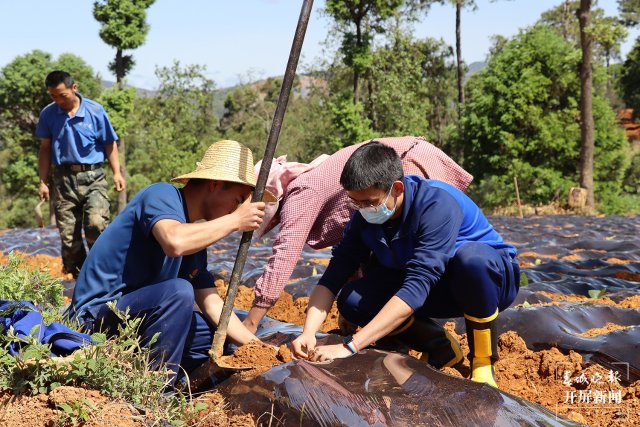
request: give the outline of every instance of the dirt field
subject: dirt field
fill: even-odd
[[[639,281],[640,245],[636,244],[637,225],[623,231],[632,239],[626,241],[620,230],[597,223],[591,229],[589,223],[575,226],[568,222],[561,224],[529,222],[506,234],[508,239],[520,248],[519,260],[523,270],[534,284],[521,288],[522,297],[517,307],[531,307],[535,309],[588,307],[622,313],[620,320],[637,313],[640,308]],[[536,350],[527,347],[523,338],[515,332],[506,330],[499,338],[500,359],[496,365],[497,382],[501,390],[543,406],[553,412],[582,424],[594,426],[640,426],[640,381],[627,381],[616,371],[590,360],[579,353],[550,345]],[[98,409],[93,411],[89,425],[141,425],[135,420],[138,410],[123,403],[112,402],[94,391],[61,387],[52,394],[16,398],[6,393],[1,398],[0,420],[4,425],[27,426],[52,425],[60,414],[55,404],[65,399],[72,400],[79,396],[92,401]],[[255,425],[255,421],[249,417],[221,413],[224,396],[211,392],[198,398],[211,403],[210,409],[203,411],[200,420],[203,425]],[[294,298],[286,293],[268,315],[280,321],[303,325],[308,297]],[[627,322],[601,321],[591,319],[595,326],[571,334],[585,340],[596,340],[633,330],[638,325]],[[247,378],[273,365],[290,361],[283,348],[278,355],[275,350],[263,351],[259,357],[251,348],[241,349],[239,355],[245,352],[242,363],[262,364],[264,368],[241,374]],[[26,256],[29,267],[44,270],[63,280],[60,258],[44,255]],[[249,309],[253,300],[253,288],[241,286],[236,301],[236,308]],[[459,377],[469,377],[469,363],[466,358],[460,366],[443,369],[445,373]],[[446,326],[461,342],[465,355],[468,351],[464,329],[450,321]],[[321,272],[329,258],[325,256],[304,259],[317,275],[316,268]],[[322,328],[323,332],[337,331],[337,311],[334,307]],[[223,295],[226,283],[219,279],[215,284]],[[603,290],[602,295],[587,295],[587,289]],[[257,423],[267,425],[268,413]],[[586,228],[592,235],[583,238],[581,232]],[[583,289],[578,286],[582,281],[588,285]],[[220,257],[226,256],[225,250],[219,250]],[[7,259],[0,255],[0,264]],[[566,276],[572,280],[564,282]]]

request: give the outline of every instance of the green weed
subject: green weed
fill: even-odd
[[[58,419],[57,425],[61,427],[65,427],[70,424],[75,427],[84,425],[90,418],[91,412],[98,408],[89,399],[83,399],[70,403],[72,404],[64,403],[59,404],[56,406],[64,412]]]
[[[60,308],[64,305],[63,292],[64,288],[62,284],[59,280],[52,277],[47,272],[33,271],[25,267],[25,259],[11,251],[8,257],[8,261],[6,265],[0,266],[0,299],[5,300],[21,301],[24,300],[30,301],[42,309],[45,322],[58,321],[61,316],[58,312]]]
[[[153,370],[149,369],[150,353],[148,347],[141,345],[138,332],[142,318],[131,318],[128,312],[116,312],[121,321],[116,334],[109,338],[103,333],[95,333],[91,336],[97,344],[85,347],[64,358],[51,356],[49,345],[42,345],[35,337],[17,338],[11,328],[4,334],[0,334],[0,390],[10,389],[15,394],[29,393],[33,394],[46,393],[62,385],[81,387],[97,390],[115,400],[122,400],[144,409],[145,415],[149,420],[165,420],[174,425],[194,424],[197,420],[197,413],[204,408],[204,403],[194,401],[179,392],[166,396],[168,374],[168,370]],[[87,408],[79,403],[60,407],[65,412],[62,421],[76,425],[82,425],[87,414]],[[9,343],[21,341],[22,346],[19,355],[11,356],[6,349]],[[115,310],[115,303],[111,308]]]

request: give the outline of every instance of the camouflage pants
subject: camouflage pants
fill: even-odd
[[[109,203],[107,192],[108,185],[103,167],[94,170],[74,173],[63,167],[54,167],[53,184],[56,192],[55,207],[55,216],[61,239],[61,253],[64,269],[76,278],[86,257],[86,252],[82,237],[83,228],[89,249],[90,249],[100,234],[106,227],[110,218]]]

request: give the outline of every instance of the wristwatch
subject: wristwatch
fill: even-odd
[[[352,334],[343,338],[343,345],[353,354],[355,354],[359,352],[359,350],[356,346],[354,342]]]

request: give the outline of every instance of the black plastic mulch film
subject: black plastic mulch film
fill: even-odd
[[[324,364],[296,361],[275,367],[265,373],[250,379],[233,377],[220,384],[219,389],[241,411],[259,416],[265,413],[273,413],[283,425],[305,425],[314,426],[347,425],[351,426],[458,425],[490,426],[507,425],[578,425],[557,416],[540,406],[489,387],[441,374],[420,361],[403,355],[368,350],[357,356]],[[518,247],[520,261],[533,266],[522,268],[528,283],[522,287],[514,305],[551,301],[540,291],[587,296],[601,289],[606,297],[618,301],[638,293],[640,282],[622,279],[637,276],[640,271],[640,217],[619,217],[546,216],[521,219],[510,217],[490,217],[491,221],[504,238]],[[640,379],[640,311],[585,302],[563,302],[557,305],[510,308],[502,312],[499,318],[499,331],[515,330],[531,350],[539,350],[556,346],[563,350],[575,350],[606,367],[628,366],[627,372],[622,381],[628,383]],[[59,239],[56,228],[14,229],[0,235],[0,249],[5,255],[12,250],[33,254],[59,255]],[[306,247],[286,289],[295,298],[308,295],[326,267],[316,259],[330,257],[330,251],[315,251]],[[223,277],[229,277],[237,250],[239,235],[226,238],[209,248],[209,270]],[[274,231],[251,247],[241,283],[252,286],[260,275],[270,254]],[[260,326],[259,335],[275,343],[289,342],[300,331],[299,327],[269,320]],[[577,335],[590,329],[600,327],[612,322],[629,328],[589,338]],[[463,321],[457,320],[456,331],[464,332]],[[65,284],[69,295],[73,286],[72,282]],[[337,340],[332,335],[321,340]],[[627,263],[607,261],[613,259],[623,260]]]

